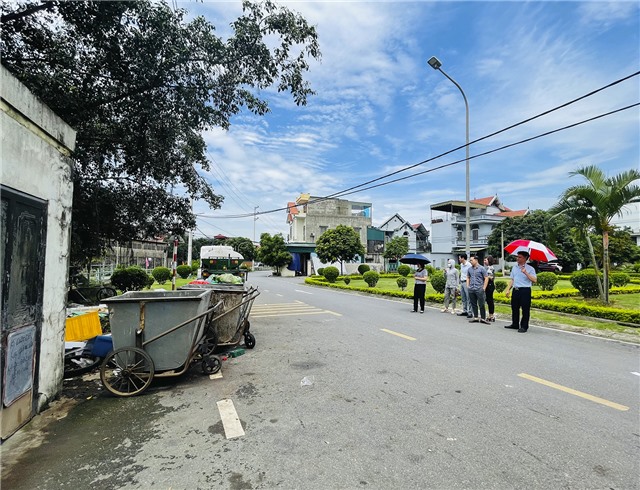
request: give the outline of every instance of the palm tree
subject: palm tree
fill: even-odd
[[[635,169],[623,172],[613,177],[607,177],[599,167],[593,165],[584,167],[570,173],[570,177],[578,175],[583,177],[587,180],[587,184],[574,186],[566,189],[557,202],[549,211],[555,215],[565,214],[574,222],[582,224],[581,228],[588,237],[588,229],[593,227],[597,233],[602,234],[603,246],[603,276],[604,282],[601,292],[601,299],[607,304],[609,300],[608,293],[609,258],[608,251],[609,232],[613,229],[610,222],[616,215],[621,216],[623,207],[628,204],[640,201],[640,186],[634,183],[640,180],[640,172]],[[592,245],[588,239],[596,274],[598,272]]]

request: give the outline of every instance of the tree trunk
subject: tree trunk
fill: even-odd
[[[603,286],[599,276],[599,272],[595,255],[592,243],[587,232],[586,237],[590,252],[593,264],[594,270],[595,270],[597,283],[601,301],[605,301]]]
[[[603,233],[603,267],[604,275],[603,273],[604,281],[603,287],[604,289],[604,301],[607,305],[609,302],[609,255],[608,248],[609,242],[608,231],[604,230]]]

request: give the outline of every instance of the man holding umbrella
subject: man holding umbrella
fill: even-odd
[[[537,277],[534,268],[526,263],[530,255],[528,251],[520,249],[517,253],[517,266],[511,269],[510,282],[505,292],[506,297],[509,298],[511,292],[513,289],[513,294],[511,298],[512,320],[512,324],[504,327],[508,329],[518,329],[518,333],[526,333],[528,329],[529,324],[531,301],[531,289],[533,284],[537,282]],[[520,322],[520,309],[522,309],[522,318]]]

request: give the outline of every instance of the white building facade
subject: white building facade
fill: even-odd
[[[431,225],[431,255],[432,265],[438,268],[445,268],[447,260],[451,258],[457,259],[458,255],[466,252],[466,201],[447,201],[431,205],[432,216]],[[469,246],[471,254],[478,254],[481,258],[487,255],[488,239],[494,228],[503,220],[508,217],[525,216],[529,210],[512,210],[504,206],[496,196],[470,200],[470,242]]]
[[[409,249],[409,253],[416,253],[421,254],[429,252],[429,233],[422,223],[412,224],[407,221],[396,213],[377,228],[384,231],[387,236],[387,241],[393,238],[402,237],[408,239]]]

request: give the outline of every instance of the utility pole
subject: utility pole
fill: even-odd
[[[188,233],[188,249],[187,266],[188,264],[190,268],[191,267],[192,261],[192,246],[193,234],[193,230],[190,229]],[[191,210],[193,213],[193,199],[191,199]]]
[[[505,271],[504,252],[504,232],[505,231],[501,230],[501,261],[502,269],[503,275]]]
[[[177,235],[174,239],[173,247],[172,280],[172,290],[176,290],[176,279],[177,259],[178,239]]]
[[[258,220],[257,213],[257,209],[260,207],[256,205],[254,207],[253,229],[253,240],[254,246],[256,243],[256,221]]]

